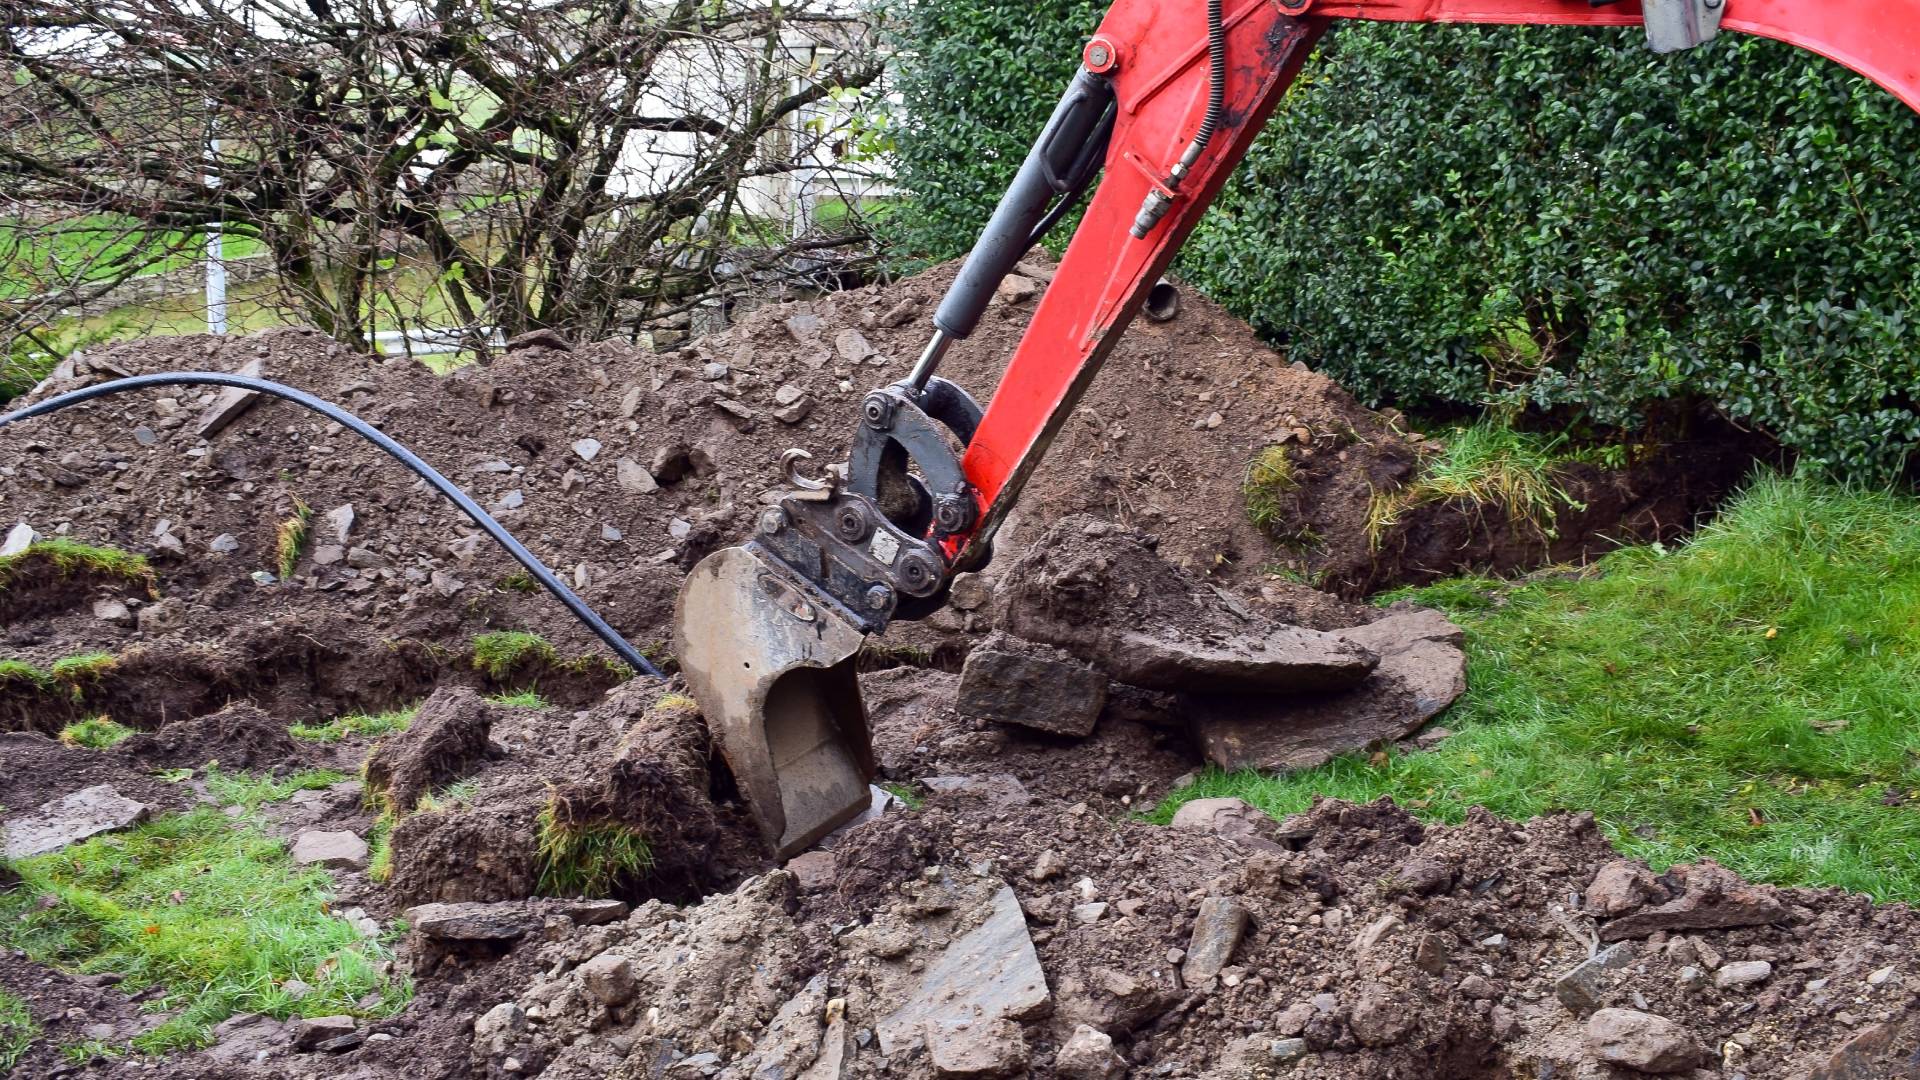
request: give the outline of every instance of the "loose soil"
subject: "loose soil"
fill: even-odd
[[[843,999],[855,1049],[836,1076],[930,1076],[923,1051],[883,1058],[864,1040],[909,970],[961,929],[925,899],[936,886],[974,897],[1011,884],[1046,976],[1050,1005],[1019,1022],[1032,1076],[1063,1075],[1056,1053],[1082,1022],[1102,1028],[1135,1076],[1626,1077],[1593,1061],[1553,982],[1586,955],[1580,895],[1612,854],[1584,817],[1424,828],[1396,807],[1331,805],[1253,836],[1150,826],[1137,817],[1200,763],[1175,698],[1117,688],[1091,737],[1076,740],[961,718],[952,709],[958,662],[992,622],[991,595],[1047,526],[1079,513],[1153,534],[1159,555],[1217,587],[1220,604],[1323,630],[1377,618],[1358,598],[1385,586],[1471,569],[1511,569],[1684,532],[1735,482],[1750,459],[1711,439],[1616,473],[1575,471],[1567,487],[1589,509],[1563,518],[1551,541],[1480,507],[1423,507],[1376,546],[1363,527],[1370,493],[1407,482],[1428,447],[1318,374],[1285,362],[1212,304],[1190,294],[1178,319],[1132,330],[1060,438],[999,543],[1003,555],[948,610],[872,644],[863,680],[882,777],[924,803],[853,826],[806,875],[775,870],[697,716],[665,686],[622,679],[598,643],[424,484],[351,434],[283,402],[263,401],[208,441],[193,433],[214,392],[187,389],[108,399],[0,432],[0,522],[149,555],[156,593],[136,583],[21,572],[0,593],[0,655],[37,665],[102,651],[115,662],[74,687],[0,686],[0,820],[94,783],[170,811],[213,798],[191,767],[370,769],[373,799],[355,783],[269,806],[274,829],[374,829],[379,796],[393,795],[391,878],[338,870],[338,904],[383,921],[420,902],[518,901],[542,890],[541,829],[624,827],[649,838],[651,865],[602,889],[639,906],[629,920],[589,930],[557,917],[519,943],[461,952],[410,935],[401,950],[417,981],[414,1002],[343,1054],[294,1052],[280,1035],[236,1057],[263,1028],[229,1027],[215,1048],[161,1059],[69,1065],[56,1048],[88,1038],[122,1041],[156,1021],[115,988],[0,955],[0,986],[27,998],[47,1031],[17,1075],[460,1077],[510,1074],[473,1040],[475,1019],[570,973],[609,946],[668,941],[749,919],[756,929],[730,946],[757,989],[737,1000],[662,1001],[678,1040],[664,1058],[640,1008],[557,1016],[527,1041],[513,1074],[672,1076],[747,1076],[743,1049],[783,1031],[775,1012],[811,992]],[[356,356],[312,333],[148,340],[85,357],[54,392],[122,373],[262,367],[264,375],[339,401],[411,447],[487,506],[630,639],[664,656],[674,595],[688,566],[748,530],[787,446],[843,458],[862,392],[905,373],[951,267],[902,282],[756,311],[725,332],[663,354],[619,344],[521,348],[443,378],[412,362]],[[1853,1037],[1909,1015],[1913,915],[1836,893],[1789,891],[1771,923],[1655,939],[1605,990],[1611,1002],[1675,1018],[1703,1050],[1701,1076],[1802,1077]],[[1237,897],[1253,924],[1225,972],[1190,986],[1175,973],[1203,898]],[[985,397],[1017,339],[1029,305],[1002,301],[942,373]],[[1247,521],[1240,488],[1248,461],[1270,444],[1287,445],[1299,486],[1270,533]],[[318,745],[287,737],[285,727],[428,701],[416,735]],[[476,634],[538,631],[554,648],[496,677],[471,662]],[[66,747],[52,738],[66,723],[102,712],[143,732],[108,752]],[[315,511],[293,576],[280,581],[275,533],[303,504]],[[1760,985],[1716,988],[1705,955],[1774,965]],[[520,708],[478,696],[531,687],[550,704]],[[1276,1065],[1266,1047],[1292,1037],[1307,1056]],[[1390,914],[1400,921],[1364,950],[1353,939]]]

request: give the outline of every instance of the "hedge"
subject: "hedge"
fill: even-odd
[[[1185,277],[1368,401],[1423,411],[1494,405],[1633,434],[1702,403],[1776,438],[1813,465],[1879,482],[1899,473],[1920,441],[1920,338],[1905,311],[1920,289],[1920,119],[1893,97],[1835,64],[1785,45],[1729,33],[1705,48],[1661,58],[1646,51],[1640,31],[1345,24],[1336,29],[1181,257]],[[926,0],[916,9],[897,165],[916,212],[895,216],[901,248],[940,258],[965,249],[1071,72],[1081,36],[1098,23],[1100,5],[1064,1]]]

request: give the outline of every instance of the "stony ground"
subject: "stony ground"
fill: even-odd
[[[1190,803],[1168,829],[1138,815],[1204,765],[1298,768],[1345,750],[1444,738],[1427,724],[1465,685],[1459,631],[1431,612],[1353,602],[1380,584],[1576,555],[1609,538],[1674,536],[1732,480],[1726,469],[1644,462],[1620,474],[1577,473],[1587,507],[1548,538],[1468,507],[1433,507],[1376,546],[1363,528],[1367,498],[1410,477],[1426,442],[1259,346],[1245,329],[1191,295],[1180,318],[1130,333],[1045,467],[992,568],[957,585],[950,610],[877,644],[863,680],[883,782],[869,816],[782,868],[768,860],[695,713],[667,687],[621,678],[586,635],[438,498],[346,433],[286,405],[193,392],[112,399],[0,433],[0,525],[148,555],[153,581],[23,565],[0,593],[0,655],[37,666],[102,652],[113,659],[55,686],[1,679],[0,802],[11,857],[218,800],[204,766],[277,773],[324,767],[365,775],[261,807],[294,858],[334,876],[334,913],[370,934],[404,916],[394,970],[413,979],[414,999],[390,1017],[230,1018],[207,1049],[156,1058],[69,1060],[59,1045],[122,1042],[162,1021],[109,972],[69,973],[0,953],[0,988],[26,998],[45,1032],[16,1074],[211,1077],[1177,1077],[1890,1077],[1920,1074],[1912,912],[1835,893],[1748,886],[1707,861],[1658,875],[1618,859],[1582,815],[1424,827],[1397,806],[1329,803],[1282,823],[1222,801]],[[904,283],[758,311],[724,334],[658,356],[616,345],[530,344],[451,376],[347,354],[309,334],[136,343],[80,360],[51,390],[128,372],[244,366],[347,403],[467,486],[634,642],[660,644],[683,569],[746,529],[787,445],[840,455],[862,390],[903,373],[947,270]],[[589,895],[543,896],[539,830],[553,814],[648,835],[654,864]],[[984,393],[1016,336],[1032,291],[1016,283],[947,373]],[[1268,531],[1246,522],[1239,489],[1248,460],[1268,445],[1288,446],[1296,496]],[[286,728],[424,700],[405,733],[313,743]],[[52,739],[70,721],[103,712],[143,733],[104,751]],[[537,630],[551,645],[498,666],[475,654],[477,634]],[[290,575],[278,564],[277,531],[305,505],[313,512]],[[369,866],[376,807],[391,808],[391,874]],[[510,704],[489,695],[533,687],[543,702]]]

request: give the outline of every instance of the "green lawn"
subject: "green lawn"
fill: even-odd
[[[127,1046],[80,1048],[89,1052],[155,1052],[206,1044],[213,1025],[238,1012],[260,1012],[279,1017],[338,1014],[388,1015],[406,1003],[411,986],[379,965],[390,956],[382,943],[362,939],[350,924],[330,912],[331,881],[325,872],[293,866],[284,841],[266,834],[253,813],[261,804],[343,779],[336,773],[313,771],[276,781],[226,774],[209,765],[204,776],[217,797],[247,808],[238,819],[210,807],[163,817],[128,832],[104,835],[62,851],[15,862],[25,884],[0,896],[0,948],[20,949],[39,962],[81,972],[119,972],[127,989],[161,988],[152,1006],[176,1014]],[[296,979],[311,989],[298,996],[288,984]],[[12,1035],[0,1034],[0,1058]]]
[[[1623,549],[1586,574],[1545,576],[1524,584],[1459,579],[1410,592],[1413,599],[1445,609],[1468,630],[1470,691],[1439,722],[1458,733],[1431,753],[1388,754],[1378,765],[1361,754],[1288,776],[1210,773],[1154,810],[1159,821],[1186,799],[1235,794],[1277,816],[1304,809],[1316,793],[1359,801],[1389,795],[1433,820],[1458,821],[1476,804],[1517,820],[1558,810],[1592,810],[1619,847],[1658,866],[1710,856],[1751,877],[1786,884],[1839,886],[1887,900],[1920,901],[1920,499],[1845,490],[1803,479],[1761,479],[1686,546]]]

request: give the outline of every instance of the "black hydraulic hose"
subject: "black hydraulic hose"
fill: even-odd
[[[1224,87],[1226,76],[1226,44],[1223,22],[1222,0],[1207,0],[1207,17],[1209,68],[1209,86],[1206,110],[1193,142],[1193,157],[1204,151],[1214,134],[1224,111]]]
[[[521,564],[540,583],[630,666],[654,678],[663,679],[663,674],[593,610],[534,555],[458,487],[408,449],[348,411],[296,388],[261,379],[225,373],[170,372],[119,379],[65,393],[0,417],[0,428],[104,396],[156,386],[179,385],[211,385],[237,387],[271,395],[296,403],[350,429],[401,462],[456,505]]]

